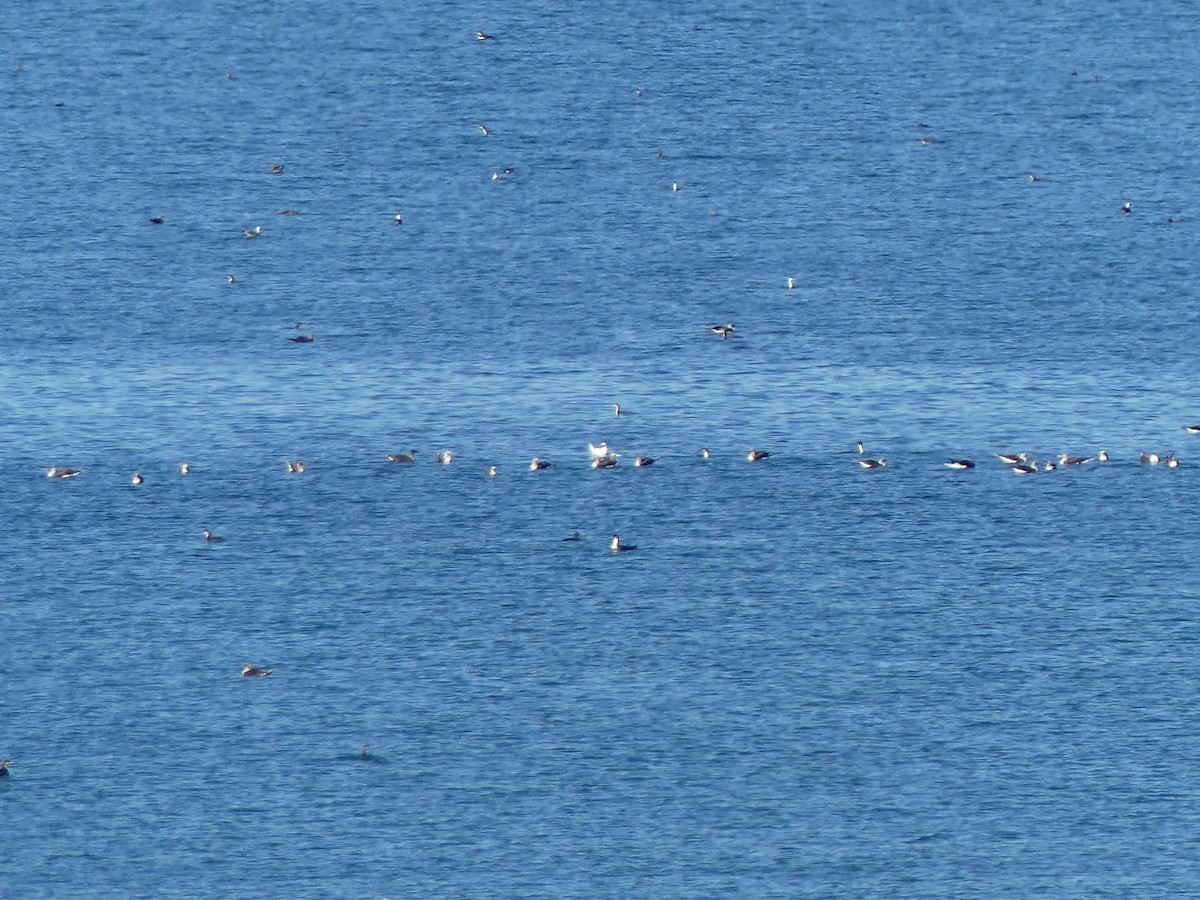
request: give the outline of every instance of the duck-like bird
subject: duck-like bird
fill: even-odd
[[[616,553],[632,551],[638,549],[633,545],[622,544],[618,535],[614,534],[610,543],[610,548],[612,552]]]
[[[722,325],[706,326],[707,330],[718,335],[723,339],[727,339],[732,333],[736,331],[736,326],[731,322]]]

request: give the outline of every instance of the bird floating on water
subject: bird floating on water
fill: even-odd
[[[747,461],[754,462],[764,460],[770,456],[771,452],[758,450],[754,448],[750,448],[747,452]]]
[[[494,39],[494,35],[481,31],[476,31],[477,40],[481,41],[490,40]]]
[[[701,448],[700,453],[701,457],[705,460],[709,460],[711,457],[710,449],[706,448]]]
[[[1200,425],[1185,425],[1183,427],[1186,432],[1190,434],[1200,434]]]
[[[560,542],[574,542],[581,541],[582,539],[578,531],[573,531],[571,535],[568,536],[561,539]]]
[[[647,467],[653,465],[660,457],[646,457],[639,454],[634,457],[634,467]]]
[[[614,410],[614,417],[621,417],[622,415],[626,415],[626,413],[623,413],[621,405],[618,403],[612,403],[611,405]]]
[[[485,475],[488,477],[496,477],[498,473],[498,467],[495,465],[489,465],[485,470]]]
[[[1108,462],[1110,458],[1108,452],[1103,449],[1099,451],[1096,458],[1099,463]]]
[[[886,458],[881,457],[877,459],[864,458],[855,460],[861,467],[868,469],[874,469],[886,467],[887,462]]]
[[[490,131],[485,124],[479,124],[477,127],[483,136],[490,136]]]
[[[535,456],[531,460],[529,467],[530,471],[537,471],[549,468],[552,464],[548,461]]]
[[[999,460],[1009,466],[1024,464],[1028,458],[1028,453],[1023,452],[1018,454],[992,454]]]
[[[609,447],[606,441],[596,445],[589,442],[588,447],[591,458],[597,458],[607,456],[609,455]]]
[[[231,274],[227,274],[226,279],[228,284],[235,284],[236,280],[235,276]]]
[[[403,218],[402,214],[396,214],[393,219],[393,226],[399,226],[403,224]]]
[[[299,344],[311,343],[315,341],[315,336],[311,332],[305,335],[300,335],[288,338],[289,341]]]
[[[618,535],[614,534],[610,543],[610,548],[612,552],[617,553],[637,550],[636,546],[632,545],[622,544]]]
[[[9,771],[8,767],[12,761],[8,759],[0,760],[0,778],[7,777],[9,776]]]
[[[260,225],[250,230],[243,230],[244,238],[251,239],[260,237],[262,233],[262,226]]]
[[[619,459],[618,454],[607,454],[593,459],[591,465],[592,469],[598,469],[614,467],[618,465]]]
[[[729,322],[723,325],[706,326],[707,330],[718,335],[723,339],[727,339],[736,329],[735,323]]]
[[[190,473],[191,469],[189,462],[182,462],[177,465],[177,471],[179,475],[186,475]]]
[[[436,460],[443,465],[448,465],[453,461],[454,455],[453,450],[447,449],[436,454]]]
[[[1065,453],[1061,453],[1059,459],[1059,466],[1076,466],[1085,464],[1094,460],[1094,458],[1087,458],[1076,456],[1072,456]]]
[[[241,672],[242,677],[265,677],[271,675],[275,669],[266,669],[254,666],[250,664],[243,664]]]
[[[973,469],[976,465],[972,460],[963,458],[952,458],[943,463],[946,467],[957,470]]]
[[[389,461],[401,463],[414,463],[417,451],[413,449],[406,453],[398,453],[390,454],[386,457]]]
[[[158,225],[164,224],[164,218],[160,216],[150,217],[150,223]]]
[[[144,480],[143,476],[138,472],[134,472],[131,478],[130,483],[135,486],[143,484]]]
[[[206,543],[220,543],[225,542],[225,538],[215,535],[210,530],[206,529],[201,532],[201,533]]]
[[[1131,202],[1127,201],[1121,208],[1121,212],[1124,214],[1128,214],[1131,213]]]
[[[82,470],[78,470],[68,467],[58,466],[54,466],[47,469],[46,474],[48,478],[64,479],[74,477],[80,474]]]
[[[295,461],[287,461],[286,466],[287,472],[291,474],[302,474],[305,470],[305,463],[302,459]]]
[[[1037,461],[1032,461],[1027,463],[1022,462],[1011,466],[1010,469],[1013,473],[1021,475],[1032,474],[1038,472],[1038,465]]]
[[[273,163],[270,168],[271,173],[277,175],[284,173],[284,168],[283,164]]]
[[[1140,452],[1140,462],[1144,464],[1155,465],[1160,462],[1160,456],[1156,453],[1152,453]]]

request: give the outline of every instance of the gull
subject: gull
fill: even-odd
[[[620,541],[619,535],[614,534],[610,543],[610,548],[612,552],[617,553],[637,550],[636,546],[623,544]]]
[[[1017,454],[992,454],[998,459],[1007,465],[1012,466],[1024,464],[1028,458],[1028,454],[1024,452]]]
[[[1055,471],[1059,466],[1052,461],[1047,461],[1041,465],[1042,472],[1048,472]]]
[[[498,467],[495,465],[489,465],[485,470],[485,475],[488,477],[496,477],[498,473]]]
[[[949,468],[957,470],[962,470],[974,468],[975,464],[972,460],[963,458],[964,459],[958,459],[952,458],[945,462],[944,465]]]
[[[243,664],[241,673],[242,677],[265,677],[271,675],[275,669],[264,669],[248,664]]]
[[[201,532],[201,533],[206,543],[218,543],[225,542],[225,538],[215,535],[210,530],[206,529]]]
[[[593,459],[604,457],[610,455],[607,442],[606,441],[594,446],[590,441],[588,447],[590,455]]]
[[[387,458],[389,461],[403,463],[410,463],[414,462],[417,451],[413,449],[406,453],[396,453],[388,455]]]
[[[549,461],[543,460],[535,456],[532,459],[529,467],[530,471],[537,471],[549,468],[552,465]]]
[[[772,454],[767,451],[761,451],[751,447],[747,452],[746,460],[753,462],[764,460]]]
[[[1173,452],[1163,458],[1163,461],[1166,466],[1173,469],[1179,467],[1179,461]]]

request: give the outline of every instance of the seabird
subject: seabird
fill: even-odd
[[[277,215],[286,216],[295,216],[300,214],[300,210],[289,208],[285,209],[277,210]]]
[[[490,131],[484,124],[480,124],[477,126],[483,136],[490,136]]]
[[[417,450],[413,449],[406,453],[397,453],[388,455],[387,458],[389,461],[403,463],[411,463],[415,461],[416,451]]]
[[[678,183],[673,181],[671,187],[672,191],[677,192],[679,189]]]
[[[47,477],[63,479],[77,476],[83,470],[77,470],[67,467],[56,466],[48,468],[46,472]]]
[[[598,445],[594,445],[589,442],[588,447],[590,455],[593,459],[604,457],[609,455],[609,448],[606,441]]]
[[[786,284],[788,289],[794,289],[795,285],[795,280],[793,276],[788,276]]]
[[[1127,201],[1121,208],[1121,212],[1124,214],[1129,214],[1131,211],[1131,202]]]
[[[639,454],[635,456],[634,463],[634,467],[646,467],[654,464],[660,457],[649,458]]]
[[[284,165],[276,163],[271,165],[270,170],[272,174],[278,175],[284,173]]]
[[[1028,458],[1028,453],[1023,452],[1018,454],[992,454],[998,459],[1007,465],[1012,466],[1024,464]]]
[[[244,238],[251,239],[260,237],[262,232],[262,226],[260,225],[251,230],[243,230]]]
[[[1200,434],[1200,425],[1187,425],[1183,427],[1186,432],[1190,434]]]
[[[305,470],[305,462],[301,460],[296,461],[287,461],[286,465],[288,473],[295,474],[302,474]]]
[[[607,468],[616,466],[619,461],[618,455],[614,454],[607,454],[593,459],[591,464],[593,469]]]
[[[393,223],[395,226],[399,226],[403,224],[403,218],[402,214],[396,214],[393,219]]]
[[[614,413],[615,417],[621,417],[623,413],[621,407],[619,403],[612,403],[611,405],[614,409]]]
[[[1029,463],[1021,463],[1015,464],[1010,467],[1014,473],[1022,475],[1036,473],[1038,470],[1038,465],[1036,461]]]
[[[560,542],[574,542],[582,540],[579,531],[573,531],[571,535],[567,537],[561,539]]]
[[[723,325],[706,326],[707,330],[722,337],[722,339],[727,339],[729,335],[733,333],[736,329],[734,323],[730,322]]]
[[[761,451],[751,447],[747,452],[746,459],[751,462],[761,461],[769,457],[771,453],[767,451]]]
[[[449,465],[453,459],[453,451],[448,449],[436,454],[436,460],[443,465]]]
[[[186,475],[190,473],[190,464],[187,462],[182,462],[177,465],[177,471],[179,475]]]
[[[613,534],[610,546],[611,551],[615,553],[637,550],[636,546],[622,544],[620,541],[619,535]]]
[[[1052,461],[1047,461],[1041,465],[1041,470],[1044,472],[1048,472],[1055,471],[1059,467]]]
[[[163,217],[157,216],[149,218],[152,224],[160,225],[164,223]]]
[[[862,467],[868,469],[872,469],[885,467],[887,462],[885,458],[881,458],[877,459],[860,459],[854,460]]]
[[[138,472],[134,472],[131,478],[131,485],[141,485],[144,481],[144,477]]]
[[[248,664],[243,664],[241,673],[242,677],[265,677],[271,675],[275,669],[264,669]]]
[[[1173,452],[1163,458],[1164,464],[1169,468],[1177,468],[1179,465],[1179,461]]]
[[[360,746],[359,757],[360,760],[366,760],[368,757],[368,744],[364,744]]]
[[[481,31],[476,32],[477,39],[481,41],[494,39],[494,35]]]
[[[933,145],[941,143],[941,141],[931,138],[923,137],[918,140],[921,144],[926,146]]]
[[[858,455],[863,456],[865,453],[865,444],[861,441],[856,442],[857,451]]]
[[[709,448],[701,448],[700,454],[703,459],[708,460],[711,458],[711,454]]]
[[[975,467],[975,463],[969,459],[960,459],[952,458],[944,463],[945,466],[952,469],[959,470],[971,469]]]
[[[1159,463],[1160,459],[1158,453],[1151,453],[1141,452],[1140,457],[1140,462],[1144,464],[1154,465]]]
[[[234,284],[236,281],[235,276],[231,274],[227,274],[226,279],[228,284]]]
[[[1031,183],[1043,182],[1043,179],[1035,174],[1031,173],[1028,176]]]
[[[1102,449],[1098,454],[1096,458],[1098,462],[1108,462],[1110,457],[1107,451]]]
[[[0,778],[9,776],[9,772],[8,767],[11,764],[11,760],[6,759],[4,760],[0,760]]]
[[[532,459],[529,467],[530,471],[536,471],[548,468],[552,465],[550,462],[539,458],[535,456]]]
[[[1075,456],[1071,456],[1065,453],[1061,453],[1059,459],[1059,465],[1063,466],[1080,465],[1093,461],[1095,458],[1086,458]]]
[[[288,338],[289,341],[300,344],[315,342],[315,336],[311,332],[306,335],[300,335]]]
[[[225,538],[215,535],[210,530],[206,529],[201,532],[201,533],[206,543],[216,543],[225,542]]]

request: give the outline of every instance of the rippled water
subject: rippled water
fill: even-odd
[[[410,3],[25,5],[4,14],[0,244],[0,490],[6,514],[0,550],[0,757],[14,760],[0,788],[4,896],[1180,896],[1195,892],[1197,478],[1194,473],[1196,305],[1197,24],[1184,3],[1023,6],[742,3],[479,6]],[[1018,479],[991,452],[1094,453],[1103,447],[1114,461]],[[625,456],[615,470],[588,470],[586,443],[606,439]],[[1140,450],[1180,453],[1179,470],[1139,465]],[[852,463],[858,439],[889,466],[868,472]],[[940,466],[949,455],[975,457],[979,468],[957,474]],[[276,669],[269,679],[240,679],[244,662]],[[43,477],[51,464],[85,470],[65,481]],[[724,341],[704,329],[729,320],[737,335]],[[636,452],[662,456],[651,469],[632,468]],[[609,553],[613,532],[637,551]],[[384,460],[415,447],[414,466]],[[750,466],[748,446],[774,454]]]

